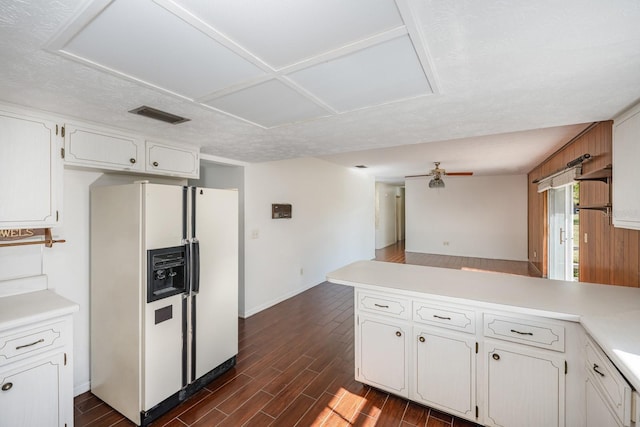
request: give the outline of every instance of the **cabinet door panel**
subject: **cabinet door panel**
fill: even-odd
[[[0,424],[10,426],[26,426],[53,427],[64,424],[64,417],[60,410],[59,397],[62,393],[61,386],[61,376],[63,354],[59,353],[50,359],[26,365],[0,373],[0,383],[2,387],[0,394]]]
[[[65,140],[66,156],[65,160],[67,164],[116,170],[139,171],[143,168],[144,141],[133,136],[111,133],[101,130],[75,126],[67,123],[66,127]]]
[[[475,340],[464,337],[440,333],[422,332],[417,331],[416,356],[416,398],[424,404],[437,407],[449,413],[469,419],[475,420],[475,381],[476,373],[475,350]]]
[[[408,327],[404,326],[361,317],[359,328],[359,347],[358,380],[374,386],[379,387],[405,397],[408,395],[407,378],[408,343],[407,338]]]
[[[486,424],[491,426],[512,427],[524,427],[543,426],[547,427],[564,426],[564,359],[523,348],[499,345],[487,347],[487,415]]]
[[[586,389],[586,427],[621,427],[624,425],[614,416],[613,412],[605,401],[605,399],[592,382],[591,378],[587,374]]]
[[[146,148],[147,157],[146,166],[146,172],[161,173],[167,175],[181,176],[199,178],[199,154],[197,150],[179,147],[170,146],[149,141],[146,141]]]
[[[58,221],[58,188],[61,184],[62,162],[58,151],[59,141],[56,135],[56,123],[11,114],[0,111],[0,174],[2,181],[0,188],[0,228],[41,227],[56,225]]]

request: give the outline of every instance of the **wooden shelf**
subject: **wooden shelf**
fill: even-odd
[[[599,181],[607,183],[612,176],[612,165],[608,165],[603,168],[587,173],[575,178],[578,181]]]

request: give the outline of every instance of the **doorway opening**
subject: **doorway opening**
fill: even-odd
[[[573,281],[579,280],[579,217],[578,213],[579,191],[579,183],[575,182],[564,186],[548,189],[548,222],[549,226],[548,237],[548,275],[549,279]]]

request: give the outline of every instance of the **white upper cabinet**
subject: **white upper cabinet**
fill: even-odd
[[[94,168],[99,170],[129,172],[187,178],[199,178],[199,151],[198,147],[179,146],[147,140],[142,136],[107,128],[84,124],[67,124],[64,130],[65,162],[67,166]]]
[[[61,128],[52,120],[29,116],[0,105],[0,229],[13,228],[41,228],[59,225],[61,221],[61,203],[63,163],[61,156],[62,140],[57,134]]]
[[[166,175],[195,178],[199,178],[199,153],[197,149],[182,147],[172,146],[151,141],[146,141],[146,171],[148,172]]]
[[[621,228],[640,229],[640,193],[637,188],[640,178],[640,169],[637,164],[640,159],[640,103],[614,121],[613,140],[613,225]]]
[[[86,166],[112,170],[135,171],[144,171],[144,140],[138,137],[109,131],[104,129],[66,124],[64,137],[65,145],[65,162],[69,165]]]

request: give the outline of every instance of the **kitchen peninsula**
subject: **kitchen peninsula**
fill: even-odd
[[[355,375],[357,380],[440,410],[489,426],[510,425],[581,426],[628,426],[638,422],[638,396],[634,390],[640,389],[640,335],[636,332],[640,321],[640,289],[575,282],[568,282],[494,273],[448,269],[372,261],[359,261],[327,274],[328,282],[355,287]]]

